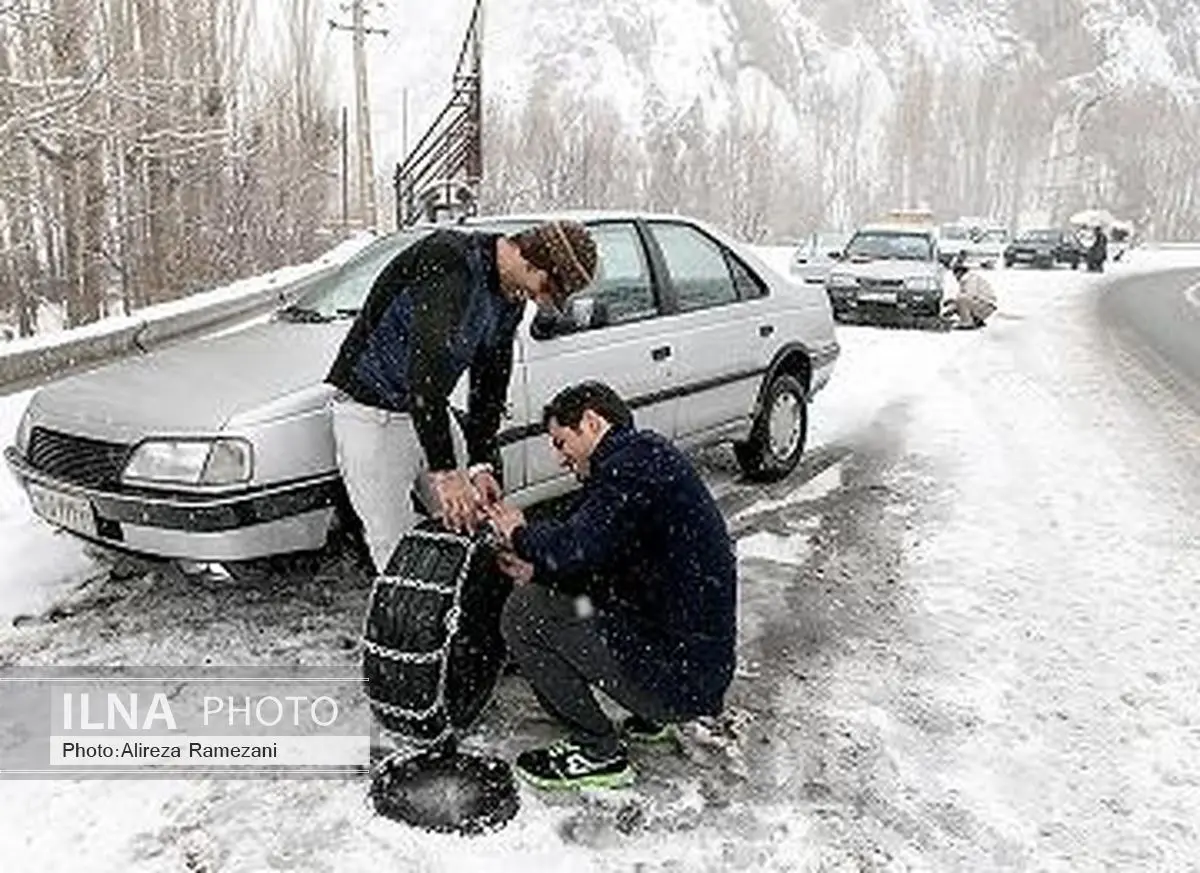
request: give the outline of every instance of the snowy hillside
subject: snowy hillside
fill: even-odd
[[[526,143],[536,130],[568,143],[594,139],[598,108],[618,118],[647,165],[674,151],[660,171],[678,177],[687,156],[727,131],[735,144],[761,133],[777,154],[768,161],[758,154],[749,160],[776,168],[758,184],[777,190],[784,178],[797,185],[796,198],[806,202],[804,221],[845,224],[888,205],[924,202],[948,212],[990,212],[1015,220],[1024,212],[1064,214],[1100,201],[1137,220],[1145,233],[1174,236],[1191,234],[1195,183],[1187,142],[1198,121],[1193,99],[1200,88],[1200,4],[1189,0],[664,0],[650,4],[634,0],[508,0],[485,4],[485,93],[490,104],[501,103]],[[430,13],[405,9],[410,39],[464,28],[472,3],[455,0]],[[736,225],[731,206],[711,203],[683,186],[655,199],[649,182],[640,197],[651,205],[686,208]],[[397,77],[377,86],[380,124],[395,116]],[[763,202],[757,224],[776,231],[789,206]],[[395,133],[379,127],[384,168],[398,153]],[[458,42],[453,38],[425,72],[452,65]],[[532,102],[546,104],[543,126],[518,117]],[[1162,197],[1159,184],[1177,183],[1181,171],[1187,178],[1184,192]],[[413,117],[413,130],[438,108],[432,97]],[[543,201],[580,199],[573,190],[539,193]],[[733,163],[726,147],[712,163],[729,172]],[[420,16],[437,16],[436,30],[423,29]],[[589,199],[607,205],[589,184]],[[428,77],[419,86],[429,97]]]

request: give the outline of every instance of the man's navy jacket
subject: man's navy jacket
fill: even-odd
[[[501,295],[495,253],[497,236],[439,229],[405,249],[381,272],[348,333],[326,379],[359,402],[387,410],[410,413],[428,464],[437,471],[456,467],[447,400],[463,371],[470,369],[469,395],[465,435],[470,462],[491,462],[500,470],[496,437],[507,398],[515,333],[524,311],[524,302],[508,300]]]
[[[736,560],[724,519],[699,475],[680,451],[656,433],[622,426],[611,429],[601,440],[590,460],[590,470],[574,512],[564,521],[531,522],[514,532],[514,551],[535,566],[534,583],[554,586],[555,580],[587,578],[601,634],[626,675],[656,695],[679,715],[717,714],[734,671],[736,635]]]

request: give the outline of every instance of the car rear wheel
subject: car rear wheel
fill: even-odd
[[[807,434],[807,400],[803,386],[795,377],[784,372],[774,377],[766,392],[761,409],[747,441],[734,444],[735,455],[742,471],[748,478],[758,481],[775,481],[788,475],[798,463],[803,452]]]

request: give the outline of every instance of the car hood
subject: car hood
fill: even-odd
[[[860,279],[883,280],[900,280],[915,276],[937,275],[941,266],[932,262],[908,260],[877,260],[865,262],[845,262],[835,268],[835,272],[850,274]]]
[[[30,423],[113,442],[131,443],[151,434],[213,433],[222,429],[234,415],[245,414],[324,380],[349,323],[311,324],[271,322],[212,339],[193,341],[121,361],[49,385],[36,392],[30,402]]]

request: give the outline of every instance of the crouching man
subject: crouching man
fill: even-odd
[[[984,277],[968,269],[964,255],[959,255],[953,266],[953,273],[959,284],[959,293],[956,300],[956,310],[958,317],[957,327],[964,329],[972,329],[984,327],[987,318],[997,309],[997,297],[991,285]]]
[[[629,408],[608,385],[589,381],[563,390],[544,409],[543,420],[560,461],[584,483],[575,510],[564,520],[527,522],[519,509],[500,503],[486,511],[513,552],[500,562],[516,583],[502,615],[502,629],[511,653],[544,708],[569,728],[569,738],[552,746],[522,752],[515,763],[519,775],[542,788],[616,787],[634,779],[624,741],[651,741],[669,736],[670,723],[719,712],[734,670],[736,633],[736,561],[724,519],[702,480],[686,457],[659,434],[634,429]],[[591,688],[599,689],[630,712],[620,732],[598,705]]]

